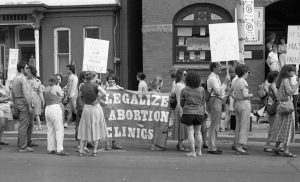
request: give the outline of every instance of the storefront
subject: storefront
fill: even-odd
[[[77,0],[57,1],[43,0],[39,1],[13,0],[0,0],[0,39],[1,79],[6,79],[6,72],[8,63],[9,49],[19,49],[19,61],[25,61],[36,66],[43,81],[55,73],[65,74],[66,65],[73,63],[76,65],[77,72],[81,70],[83,57],[83,41],[85,37],[91,38],[108,40],[110,41],[108,62],[108,69],[117,70],[117,67],[114,62],[120,55],[119,47],[120,41],[117,37],[119,34],[118,20],[121,3],[117,0],[107,0],[101,1],[89,0],[83,1]]]
[[[143,39],[143,68],[149,80],[156,76],[161,76],[164,80],[164,92],[170,91],[171,85],[169,70],[173,68],[182,68],[199,72],[204,82],[209,74],[209,66],[211,59],[209,41],[209,34],[208,25],[215,23],[228,23],[236,21],[236,1],[230,0],[218,1],[220,0],[188,0],[176,0],[172,1],[162,0],[159,3],[143,0],[143,23],[142,27]],[[255,1],[255,18],[256,36],[254,41],[245,42],[245,64],[248,65],[251,71],[251,76],[248,81],[250,88],[250,92],[257,94],[258,84],[261,84],[265,78],[265,55],[264,33],[265,29],[264,22],[265,7],[275,1],[264,0],[266,1]],[[252,102],[257,105],[261,100],[256,96]],[[227,72],[224,70],[223,76]]]

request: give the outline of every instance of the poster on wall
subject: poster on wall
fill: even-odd
[[[84,49],[83,66],[82,71],[94,71],[98,73],[106,73],[107,67],[108,56],[109,48],[109,41],[97,39],[85,38],[84,43]]]
[[[245,39],[245,45],[263,45],[264,33],[264,8],[262,7],[255,7],[254,10],[254,32],[255,36],[254,39],[250,40]]]
[[[295,64],[299,65],[300,63],[300,26],[288,26],[288,32],[287,45],[287,49],[286,64]]]
[[[245,39],[248,40],[254,40],[255,38],[255,34],[254,17],[254,0],[244,0],[244,5],[243,9],[244,15],[244,23],[245,29],[244,27],[245,33]]]
[[[211,53],[211,61],[214,62],[228,61],[235,60],[239,60],[239,48],[238,35],[237,24],[235,23],[221,23],[219,24],[209,24],[210,43]]]
[[[17,73],[17,67],[19,55],[19,49],[9,49],[9,57],[8,66],[7,79],[8,81],[13,80],[14,76],[15,77]]]
[[[192,38],[187,38],[186,42],[187,46],[187,50],[210,50],[209,39],[210,38],[204,38],[190,37]]]

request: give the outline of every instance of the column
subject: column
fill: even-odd
[[[39,53],[39,29],[37,28],[34,29],[35,45],[35,64],[36,64],[35,66],[37,70],[37,75],[39,78],[40,74],[40,68]]]
[[[39,33],[40,33],[39,31],[41,20],[43,17],[43,12],[39,11],[33,11],[32,17],[33,16],[35,20],[34,27],[35,46],[35,64],[37,71],[37,76],[40,76],[40,66],[39,49]]]
[[[244,50],[245,36],[244,19],[243,6],[244,4],[243,0],[236,0],[237,18],[238,31],[239,41],[239,42],[240,60],[237,62],[244,64]]]

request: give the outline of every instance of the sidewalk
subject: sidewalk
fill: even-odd
[[[267,137],[268,128],[268,124],[266,123],[257,123],[253,122],[252,126],[252,130],[249,134],[249,141],[258,142],[265,142]],[[222,142],[226,142],[228,140],[232,140],[234,137],[234,131],[232,130],[226,130],[226,131],[218,133],[218,139]],[[41,130],[36,130],[34,126],[33,133],[33,138],[44,139],[46,139],[47,135],[47,126],[43,124],[43,129]],[[73,123],[67,128],[65,128],[65,138],[68,139],[74,139],[75,137],[75,127]],[[4,133],[4,137],[17,137],[17,132],[18,124],[15,125],[15,130],[13,131],[5,131]],[[295,134],[296,139],[296,143],[300,143],[300,134]]]

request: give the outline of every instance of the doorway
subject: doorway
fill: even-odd
[[[24,61],[28,63],[29,63],[29,59],[35,56],[35,45],[33,44],[34,45],[30,44],[25,44],[27,45],[19,45],[19,52],[20,54],[19,59],[20,61]]]

